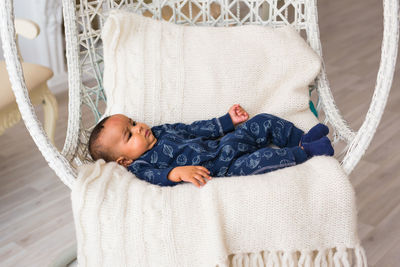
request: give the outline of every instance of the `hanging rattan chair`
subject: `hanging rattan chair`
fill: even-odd
[[[232,26],[246,24],[256,24],[278,26],[290,24],[297,30],[305,33],[308,44],[322,57],[322,51],[319,33],[317,7],[316,0],[305,0],[221,1],[212,1],[212,5],[218,6],[218,15],[212,14],[211,1],[195,0],[178,2],[174,1],[112,0],[63,0],[64,23],[66,34],[69,87],[69,107],[68,128],[63,149],[59,152],[47,136],[32,107],[26,87],[18,54],[15,36],[13,7],[12,0],[2,0],[0,4],[0,26],[5,58],[13,90],[23,119],[28,130],[45,159],[64,184],[71,189],[77,177],[77,167],[90,160],[86,146],[89,132],[102,115],[101,107],[106,100],[103,90],[102,73],[103,69],[102,48],[100,36],[101,28],[110,10],[128,6],[135,12],[149,15],[157,19],[165,19],[178,24],[221,26]],[[388,97],[392,82],[397,55],[399,28],[399,0],[384,0],[384,28],[380,64],[373,96],[362,126],[357,130],[351,129],[337,108],[331,92],[324,65],[315,82],[315,86],[318,97],[317,111],[325,114],[325,122],[333,128],[334,142],[343,141],[347,144],[342,154],[341,165],[346,174],[350,174],[362,157],[370,143],[381,119]],[[94,120],[90,122],[82,122],[81,109],[89,107],[92,111]],[[245,16],[240,16],[240,2],[248,3],[247,7],[252,11]]]

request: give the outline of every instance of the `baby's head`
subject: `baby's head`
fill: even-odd
[[[91,134],[89,140],[89,152],[93,159],[96,160],[102,158],[107,162],[114,161],[126,167],[143,154],[154,146],[157,141],[149,126],[143,123],[136,122],[129,118],[121,114],[117,114],[105,118],[96,125]]]

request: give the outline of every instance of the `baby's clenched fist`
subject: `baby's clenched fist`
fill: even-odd
[[[248,113],[239,105],[241,104],[235,104],[230,108],[228,112],[231,118],[234,125],[235,126],[239,124],[240,123],[247,121],[247,120],[249,117]]]

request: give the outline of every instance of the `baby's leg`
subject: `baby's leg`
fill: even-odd
[[[252,153],[244,155],[240,157],[233,161],[226,173],[226,176],[232,176],[249,175],[265,173],[279,169],[287,167],[296,165],[306,161],[307,157],[306,153],[299,147],[285,148],[276,149],[267,147],[258,150]]]
[[[255,116],[246,122],[236,128],[235,133],[236,137],[243,137],[251,140],[256,143],[259,148],[264,147],[270,144],[271,142],[281,148],[286,147],[294,147],[298,146],[301,138],[304,132],[296,127],[290,122],[276,116],[264,113],[262,113]]]

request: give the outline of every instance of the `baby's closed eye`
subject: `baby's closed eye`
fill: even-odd
[[[133,121],[131,118],[130,121],[133,126],[136,126],[136,121]],[[132,137],[132,133],[130,132],[129,131],[128,140]]]

